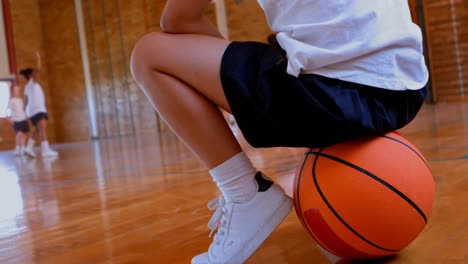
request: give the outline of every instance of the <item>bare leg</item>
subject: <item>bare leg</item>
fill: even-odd
[[[38,132],[39,136],[39,139],[41,143],[41,148],[42,156],[45,157],[55,157],[59,154],[58,153],[50,148],[49,143],[47,139],[47,121],[48,120],[44,119],[40,121],[39,121],[37,125]]]
[[[34,128],[33,134],[32,132],[31,138],[36,141],[39,141],[39,134],[38,130],[39,130],[37,126]]]
[[[43,119],[44,120],[40,120],[37,125],[36,130],[38,133],[38,138],[40,142],[47,141],[47,120]]]
[[[20,132],[18,132],[16,136],[16,144],[21,147],[25,147],[26,135],[24,133]]]
[[[221,58],[230,42],[221,39],[198,35],[174,35],[162,33],[156,33],[145,36],[136,46],[132,56],[132,73],[140,86],[154,106],[173,130],[210,170],[211,175],[223,194],[223,199],[214,200],[210,204],[216,211],[209,225],[212,231],[218,230],[208,252],[192,258],[192,264],[221,263],[243,263],[270,234],[288,214],[293,205],[292,200],[286,196],[282,188],[264,179],[255,179],[256,170],[242,151],[219,108],[231,112],[221,84],[220,75]],[[261,192],[262,181],[267,189]],[[243,232],[230,232],[230,230],[243,230]],[[258,230],[262,230],[260,236]]]
[[[224,94],[220,78],[220,71],[221,59],[229,42],[221,39],[198,35],[177,35],[162,33],[153,33],[144,37],[136,46],[132,56],[132,73],[140,86],[154,106],[175,133],[209,169],[213,168],[240,152],[241,148],[218,107],[230,112],[229,106]]]
[[[17,147],[21,146],[20,141],[21,135],[20,137],[21,132],[18,132],[16,135],[15,139],[16,143],[15,141],[16,145],[16,147]]]
[[[31,135],[26,144],[25,153],[26,154],[29,156],[33,157],[35,156],[34,151],[35,142],[37,141],[39,137],[38,128],[39,127],[35,126],[34,130],[31,134]]]

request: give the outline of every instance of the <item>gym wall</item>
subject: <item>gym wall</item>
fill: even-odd
[[[159,30],[159,20],[165,1],[161,0],[146,0],[125,1],[117,0],[82,0],[89,64],[100,138],[165,131],[164,126],[132,79],[128,64],[133,46],[140,37],[149,32]],[[11,11],[18,69],[34,66],[35,62],[34,52],[39,49],[43,56],[43,68],[41,82],[46,93],[50,117],[49,128],[51,142],[70,142],[90,139],[87,102],[76,20],[74,1],[50,0],[10,0]],[[467,75],[468,25],[467,2],[463,0],[409,0],[413,10],[422,10],[428,34],[428,43],[433,85],[435,98],[439,101],[466,100],[464,86],[468,81]],[[238,5],[235,1],[225,0],[230,39],[266,41],[266,37],[271,33],[267,25],[262,11],[255,1],[243,1]],[[216,21],[213,7],[207,12],[211,19]],[[13,146],[0,143],[0,148],[9,148]],[[0,134],[12,132],[2,128]],[[423,9],[418,8],[418,3],[423,3]],[[21,80],[22,87],[26,84]]]
[[[17,74],[22,69],[30,67],[36,67],[36,57],[35,52],[38,51],[42,54],[42,65],[43,65],[40,77],[40,81],[43,85],[43,88],[46,95],[46,100],[49,113],[51,116],[48,132],[51,139],[55,139],[55,131],[54,127],[56,122],[54,116],[55,110],[53,106],[53,101],[51,97],[51,91],[48,84],[48,59],[46,47],[43,44],[42,38],[43,34],[41,22],[41,13],[39,12],[38,3],[36,0],[17,0],[13,1],[10,1],[10,7],[13,29],[14,42],[16,54],[17,70],[16,69]],[[21,76],[18,80],[23,92],[26,82]]]
[[[104,0],[82,0],[88,55],[98,128],[100,138],[150,133],[167,130],[131,77],[129,66],[130,55],[134,44],[146,33],[159,30],[159,20],[165,1],[160,0],[156,1],[142,0],[136,1]],[[90,139],[86,93],[79,43],[74,1],[22,0],[10,1],[18,69],[35,66],[34,51],[39,50],[43,57],[43,68],[41,76],[41,83],[45,91],[50,118],[49,127],[50,141],[55,142],[70,142]],[[226,1],[231,40],[252,40],[264,41],[270,32],[261,9],[252,1],[247,1],[238,7],[233,1]],[[212,21],[216,21],[215,9],[212,5],[207,12]],[[0,149],[12,148],[10,141],[7,145],[0,143]],[[0,135],[13,133],[8,129],[2,129]],[[24,88],[25,82],[20,79],[20,85]]]
[[[434,94],[434,100],[438,102],[457,101],[468,101],[468,0],[424,0],[422,6],[424,13],[425,26],[427,34],[427,40],[431,71],[432,75],[432,83]]]

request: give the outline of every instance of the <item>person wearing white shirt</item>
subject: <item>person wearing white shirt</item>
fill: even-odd
[[[30,131],[29,126],[24,108],[24,104],[23,100],[20,96],[20,88],[16,85],[12,85],[11,92],[11,97],[8,103],[8,107],[10,114],[10,119],[13,125],[14,130],[16,135],[16,144],[15,155],[20,157],[25,155],[31,158],[35,158],[35,153],[25,148],[26,143],[29,131]]]
[[[277,33],[277,45],[255,42],[234,42],[224,39],[204,13],[213,0],[167,0],[161,19],[162,32],[145,35],[135,46],[131,60],[131,68],[133,76],[154,107],[179,137],[207,168],[222,195],[208,204],[215,212],[209,225],[215,238],[208,251],[192,258],[192,264],[229,263],[244,263],[288,214],[293,204],[282,188],[256,170],[236,139],[219,109],[233,114],[244,137],[254,147],[286,147],[319,148],[364,136],[382,135],[405,126],[414,119],[424,102],[427,93],[428,71],[424,60],[421,29],[412,22],[408,2],[403,0],[258,0],[272,30]]]
[[[55,157],[59,154],[51,148],[47,139],[47,126],[48,116],[46,106],[44,91],[38,81],[41,67],[41,58],[39,52],[36,53],[37,61],[37,69],[28,68],[20,71],[20,73],[28,82],[25,88],[26,106],[26,113],[35,128],[34,134],[36,138],[38,138],[41,144],[41,155],[44,157]],[[26,149],[32,152],[34,147],[35,141],[30,138]]]

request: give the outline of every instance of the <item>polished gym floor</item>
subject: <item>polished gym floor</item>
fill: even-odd
[[[137,138],[132,137],[107,139],[98,141],[57,145],[53,147],[61,153],[58,159],[38,159],[15,158],[11,151],[0,153],[0,263],[88,264],[103,263],[148,263],[163,264],[190,263],[191,257],[206,250],[211,241],[208,237],[209,232],[207,225],[212,213],[206,207],[206,203],[218,195],[215,185],[202,165],[169,130],[160,134],[147,134]],[[403,263],[413,264],[436,263],[468,263],[468,103],[458,102],[425,106],[416,120],[400,132],[417,146],[428,160],[432,168],[436,184],[436,198],[434,208],[427,227],[414,243],[395,257],[371,263]],[[349,263],[328,254],[319,248],[305,231],[293,211],[286,220],[246,263],[282,264],[325,263]],[[256,166],[281,184],[291,194],[295,169],[305,149],[276,148],[272,149],[253,149],[240,139]]]

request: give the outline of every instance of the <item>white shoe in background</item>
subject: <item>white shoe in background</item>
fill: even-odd
[[[47,150],[42,150],[41,154],[42,156],[43,157],[57,157],[58,155],[59,154],[55,151],[51,149],[45,149]]]
[[[30,149],[26,148],[24,150],[24,155],[25,155],[30,158],[35,158],[36,156],[35,152]]]

